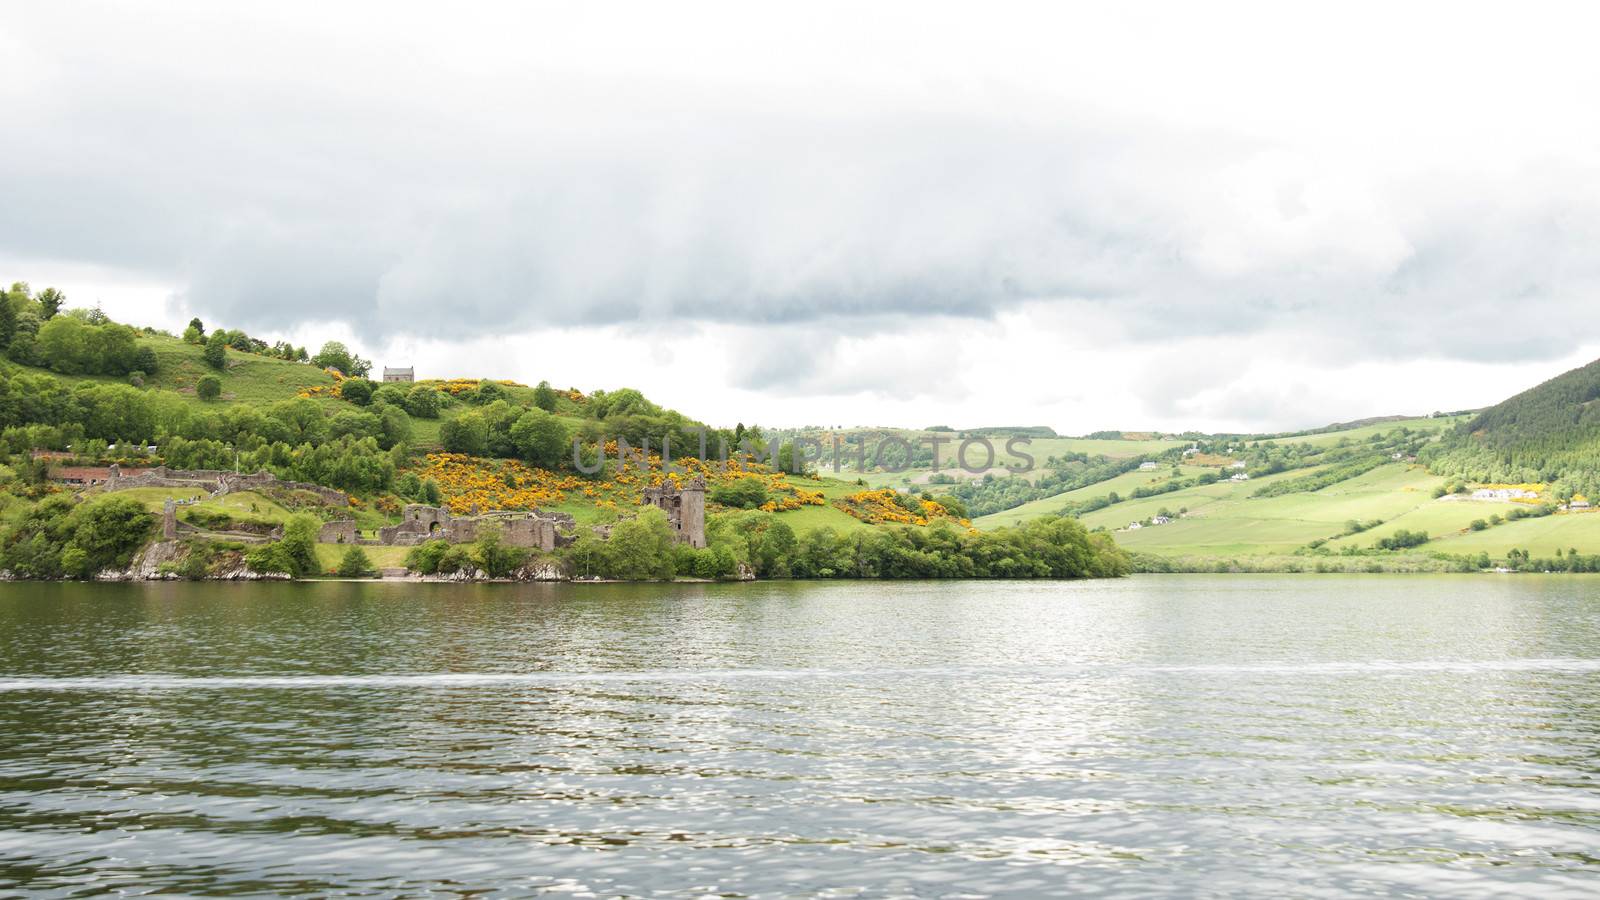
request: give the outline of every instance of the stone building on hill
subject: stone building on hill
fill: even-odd
[[[414,367],[397,368],[383,367],[382,378],[383,383],[414,383]]]

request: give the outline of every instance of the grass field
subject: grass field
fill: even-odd
[[[400,546],[375,546],[361,545],[361,549],[364,551],[375,568],[396,567],[403,566],[405,558],[411,548]],[[337,567],[350,545],[344,544],[322,543],[316,545],[315,551],[319,566],[326,572]]]
[[[1512,548],[1528,550],[1535,557],[1553,557],[1557,550],[1566,551],[1575,549],[1584,554],[1600,553],[1600,511],[1565,513],[1510,522],[1481,531],[1437,536],[1421,549],[1459,554],[1475,554],[1486,551],[1491,557],[1501,558]],[[1486,507],[1500,504],[1481,504]]]
[[[1186,506],[1190,514],[1167,525],[1115,533],[1119,544],[1134,550],[1174,556],[1221,556],[1287,553],[1314,540],[1331,538],[1342,531],[1347,520],[1393,519],[1432,502],[1430,490],[1442,480],[1399,462],[1314,492],[1259,498],[1250,496],[1262,486],[1306,474],[1307,470],[1281,473],[1241,483],[1223,482],[1114,506],[1083,517],[1088,527],[1122,528],[1132,521],[1146,518],[1163,506],[1173,511]],[[1368,546],[1380,532],[1359,536]]]
[[[1411,552],[1474,555],[1482,551],[1499,560],[1511,548],[1526,549],[1536,556],[1553,556],[1557,549],[1600,554],[1600,511],[1564,513],[1503,523],[1474,533],[1469,523],[1524,507],[1512,502],[1435,500],[1431,493],[1446,480],[1414,465],[1394,463],[1318,491],[1258,499],[1250,496],[1256,489],[1275,480],[1306,474],[1304,470],[1260,478],[1241,484],[1221,483],[1120,504],[1083,516],[1084,525],[1117,530],[1164,507],[1172,511],[1186,505],[1189,515],[1166,525],[1114,533],[1115,540],[1127,549],[1175,557],[1233,557],[1285,555],[1317,539],[1327,539],[1326,548],[1336,553],[1345,548],[1371,549],[1376,541],[1401,529],[1427,532],[1432,540]],[[1360,533],[1339,537],[1349,520],[1368,521],[1383,519],[1383,524]]]
[[[1386,433],[1399,427],[1405,427],[1413,431],[1437,433],[1467,420],[1471,416],[1442,416],[1433,418],[1423,417],[1398,420],[1362,426],[1347,430],[1272,439],[1279,444],[1309,444],[1315,446],[1333,446],[1341,440],[1364,441],[1375,435]]]

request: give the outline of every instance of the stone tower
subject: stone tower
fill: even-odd
[[[697,549],[706,547],[705,528],[705,500],[706,486],[703,478],[697,475],[679,491],[680,507],[679,538]]]
[[[704,523],[705,497],[706,486],[702,477],[697,476],[681,488],[676,487],[669,480],[657,487],[647,488],[643,491],[642,503],[662,509],[666,514],[678,541],[696,548],[706,547]]]

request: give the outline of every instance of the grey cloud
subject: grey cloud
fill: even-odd
[[[294,35],[259,34],[234,71],[210,80],[135,39],[67,46],[24,106],[27,140],[10,140],[0,160],[0,194],[16,214],[0,217],[0,245],[14,255],[92,261],[168,275],[187,286],[182,302],[211,319],[256,330],[343,319],[372,342],[405,336],[456,338],[558,325],[693,321],[779,326],[845,322],[866,330],[901,316],[985,318],[1037,299],[1088,300],[1116,313],[1134,340],[1254,333],[1312,336],[1306,351],[1350,358],[1414,354],[1514,360],[1564,350],[1600,321],[1589,299],[1600,285],[1600,198],[1569,187],[1597,181],[1588,169],[1513,177],[1475,210],[1435,183],[1379,185],[1418,213],[1390,222],[1410,247],[1397,258],[1347,259],[1339,231],[1284,252],[1275,262],[1230,268],[1207,258],[1207,238],[1233,233],[1247,258],[1264,231],[1234,225],[1206,183],[1265,149],[1261,143],[1072,117],[1043,125],[972,107],[897,109],[891,106],[772,103],[552,73],[504,84],[459,74],[438,85],[394,62],[365,74],[331,59],[325,81],[290,70],[328,47],[283,54]],[[1269,191],[1270,211],[1290,225],[1312,214],[1303,186],[1290,178]],[[795,359],[762,359],[743,380],[766,387],[794,374]],[[1567,323],[1562,329],[1505,328],[1511,314]],[[43,30],[30,43],[53,46]]]

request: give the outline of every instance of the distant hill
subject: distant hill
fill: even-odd
[[[1424,451],[1422,458],[1433,472],[1479,481],[1508,483],[1565,481],[1568,488],[1593,495],[1600,487],[1600,403],[1600,360],[1561,375],[1481,411]]]
[[[1057,434],[1050,426],[988,426],[984,427],[964,429],[964,434],[975,437],[999,437],[1022,436],[1037,438],[1057,438]]]

